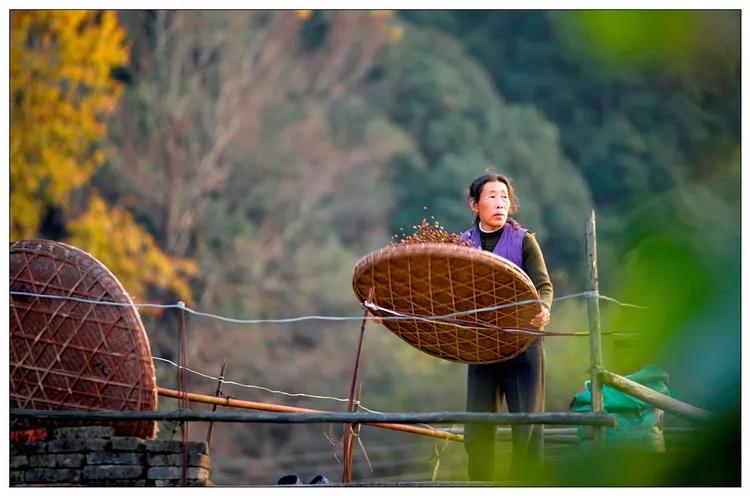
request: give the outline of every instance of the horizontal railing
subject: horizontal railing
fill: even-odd
[[[10,418],[26,418],[56,420],[156,421],[191,422],[195,421],[298,424],[313,423],[349,423],[372,424],[391,422],[407,424],[432,423],[482,423],[511,425],[530,424],[616,426],[615,416],[605,414],[573,413],[493,413],[467,412],[418,412],[396,413],[339,412],[299,413],[254,412],[204,412],[182,411],[161,412],[135,411],[100,411],[94,412],[20,409],[10,409]]]

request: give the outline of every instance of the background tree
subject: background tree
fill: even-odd
[[[11,239],[29,238],[41,235],[64,238],[68,227],[72,228],[72,236],[68,241],[102,260],[112,261],[110,268],[135,296],[145,296],[145,284],[167,287],[189,301],[191,293],[185,277],[193,270],[188,261],[172,261],[152,240],[150,234],[117,209],[111,210],[94,191],[88,204],[85,190],[93,174],[105,161],[108,151],[103,142],[107,131],[104,118],[113,112],[123,87],[112,77],[112,71],[124,64],[129,56],[124,33],[113,12],[73,11],[12,11],[11,16],[11,137],[10,141]],[[121,250],[123,238],[132,244]],[[66,226],[66,219],[75,219],[72,226]]]

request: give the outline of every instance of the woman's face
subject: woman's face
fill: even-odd
[[[506,184],[499,181],[492,181],[486,183],[483,187],[480,194],[479,202],[477,203],[472,200],[472,210],[479,215],[482,227],[486,230],[496,230],[504,226],[507,220],[508,211],[510,207],[510,200]]]

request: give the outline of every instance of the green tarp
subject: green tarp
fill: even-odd
[[[664,441],[662,427],[663,411],[649,404],[605,384],[602,389],[604,408],[606,412],[616,416],[617,427],[605,428],[605,442],[609,448],[619,447],[644,451],[664,451]],[[649,366],[625,377],[663,394],[671,396],[668,386],[669,375],[659,367]],[[591,382],[586,380],[584,389],[575,395],[570,405],[571,410],[578,412],[591,412]],[[592,428],[585,426],[578,426],[579,443],[581,447],[588,448],[591,442]]]

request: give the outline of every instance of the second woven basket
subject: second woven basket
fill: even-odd
[[[389,246],[363,257],[354,268],[353,281],[354,291],[360,302],[365,302],[372,288],[373,296],[370,302],[383,309],[372,313],[381,317],[391,317],[397,314],[408,317],[392,320],[384,319],[383,324],[407,343],[428,354],[451,361],[476,364],[498,362],[510,359],[523,352],[532,342],[534,335],[516,331],[520,329],[535,330],[529,322],[541,309],[540,303],[532,302],[489,311],[475,312],[473,310],[532,300],[538,300],[539,296],[531,280],[520,268],[508,260],[489,252],[449,243],[419,243],[415,244]],[[456,313],[461,314],[445,318],[436,318]]]

